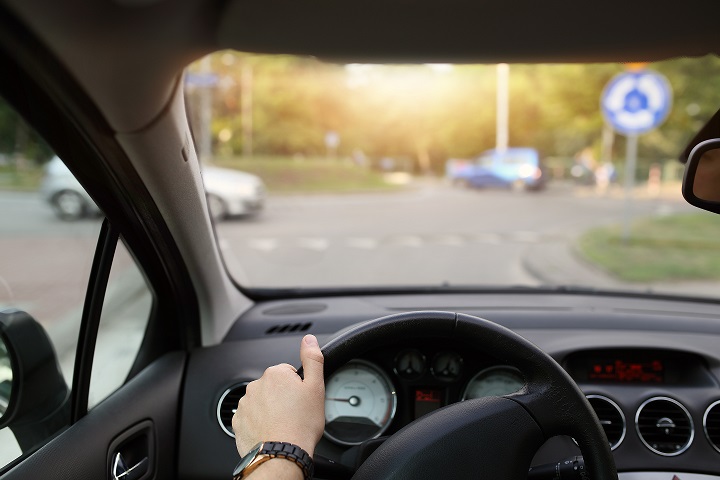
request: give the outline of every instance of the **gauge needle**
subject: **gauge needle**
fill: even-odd
[[[352,406],[358,406],[360,403],[360,398],[356,396],[352,396],[348,398],[330,398],[326,397],[326,401],[346,402],[350,404]]]

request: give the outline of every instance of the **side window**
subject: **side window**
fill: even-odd
[[[61,372],[57,382],[71,388],[82,315],[91,269],[103,218],[102,213],[64,164],[29,126],[0,97],[0,312],[11,316],[13,310],[24,310],[47,333]],[[121,241],[116,250],[102,313],[95,354],[88,405],[94,406],[123,384],[138,353],[152,306],[152,296],[139,269]],[[11,423],[10,427],[0,428],[0,469],[30,449],[45,442],[46,436],[23,433]],[[0,426],[15,384],[7,350],[14,348],[0,343]],[[69,415],[60,415],[48,435],[69,422]]]
[[[121,239],[118,244],[113,262],[102,312],[93,362],[88,404],[91,408],[108,396],[125,382],[142,342],[152,306],[152,295],[142,274]]]

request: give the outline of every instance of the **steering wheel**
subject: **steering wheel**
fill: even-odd
[[[534,454],[549,437],[567,434],[576,440],[584,456],[587,476],[594,480],[618,480],[617,472],[607,439],[597,418],[582,392],[559,364],[533,344],[508,329],[484,319],[460,313],[429,311],[396,314],[372,320],[340,333],[323,347],[326,378],[347,362],[371,349],[392,344],[397,338],[440,338],[461,340],[520,370],[528,382],[520,392],[500,397],[490,397],[468,400],[441,408],[411,423],[390,437],[363,463],[355,474],[352,480],[406,480],[419,478],[525,480]]]

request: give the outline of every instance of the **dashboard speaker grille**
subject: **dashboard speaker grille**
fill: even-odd
[[[624,439],[626,432],[626,423],[624,415],[618,405],[608,398],[600,395],[587,395],[587,399],[594,410],[604,430],[609,442],[611,449],[617,448]]]
[[[694,436],[694,427],[690,416],[686,408],[675,400],[665,397],[656,397],[647,400],[639,408],[636,417],[636,425],[639,436],[645,445],[653,452],[665,456],[672,456],[682,454],[690,445]]]
[[[716,450],[720,451],[720,399],[709,406],[705,413],[703,421],[706,437]]]
[[[236,409],[239,400],[244,396],[248,382],[245,382],[235,385],[226,390],[221,396],[218,402],[217,411],[217,420],[222,430],[229,436],[234,437],[234,434],[232,428],[232,419]]]

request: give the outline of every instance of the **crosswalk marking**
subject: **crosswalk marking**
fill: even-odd
[[[258,239],[252,239],[247,242],[250,248],[266,252],[272,251],[278,248],[278,243],[277,239],[269,239],[262,238]]]
[[[541,234],[536,232],[522,231],[515,231],[502,234],[492,233],[462,234],[399,235],[378,238],[366,237],[329,238],[325,237],[276,238],[256,238],[248,239],[246,244],[249,248],[264,252],[270,252],[283,248],[297,248],[320,252],[335,247],[343,247],[361,250],[371,250],[386,247],[396,247],[415,248],[441,246],[446,247],[462,247],[468,245],[497,245],[505,243],[537,243],[545,241],[561,241],[563,236],[556,234]],[[221,247],[226,250],[230,246],[225,243]]]
[[[457,235],[443,235],[434,238],[435,241],[433,243],[446,246],[462,246],[467,243],[466,239],[461,236]]]
[[[510,236],[511,239],[517,242],[526,243],[536,243],[540,239],[540,235],[536,232],[528,231],[516,231],[518,232],[513,232]]]
[[[474,235],[474,240],[479,243],[498,244],[502,243],[502,238],[499,234],[491,233],[483,233]]]
[[[395,246],[412,247],[421,247],[424,243],[422,238],[418,236],[410,235],[403,235],[401,236],[396,236],[389,239],[388,244]]]
[[[346,240],[346,245],[353,248],[364,249],[369,250],[377,248],[379,243],[377,239],[364,237],[353,237]]]
[[[330,243],[328,239],[324,238],[301,238],[297,240],[300,247],[315,251],[324,251],[329,247]]]

